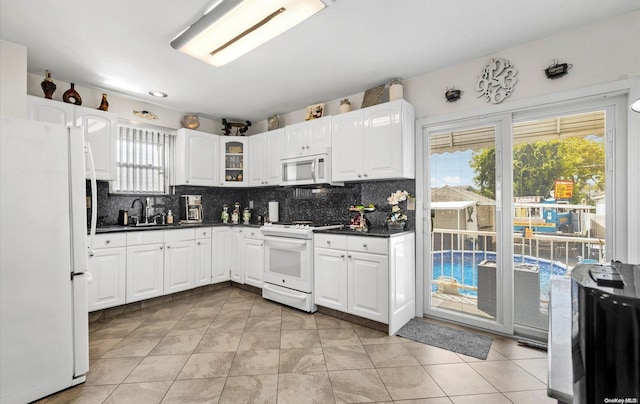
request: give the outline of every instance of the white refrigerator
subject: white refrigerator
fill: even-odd
[[[85,375],[88,371],[87,246],[86,196],[83,137],[79,128],[68,128],[64,126],[2,116],[0,138],[0,402],[5,404],[30,402],[85,381]]]

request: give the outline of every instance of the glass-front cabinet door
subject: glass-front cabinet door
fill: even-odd
[[[228,187],[245,187],[249,185],[248,166],[248,138],[243,138],[235,137],[231,138],[221,137],[221,151],[222,155],[221,162],[221,185]]]

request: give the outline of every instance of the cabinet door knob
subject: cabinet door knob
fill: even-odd
[[[345,254],[341,254],[340,257],[343,258],[345,257]]]
[[[88,255],[89,257],[93,257],[94,255],[94,253],[93,252],[89,252]]]
[[[169,245],[167,245],[167,249],[168,249],[172,246]]]
[[[331,241],[330,240],[326,240],[326,242],[327,244],[331,244]]]
[[[201,243],[202,242],[198,241],[197,245],[201,245]]]
[[[203,235],[206,236],[207,234],[206,230],[205,232],[204,230]]]
[[[367,248],[367,244],[365,243],[363,243],[363,247],[366,248]]]
[[[357,175],[359,179],[360,178],[363,176],[360,174]]]
[[[160,246],[159,249],[161,250],[165,247],[162,246]]]
[[[350,255],[349,253],[348,258],[351,259],[352,257],[351,253]]]
[[[364,174],[364,177],[368,177],[368,175],[366,174]]]
[[[109,240],[108,238],[105,243],[108,244],[111,242],[110,238]]]

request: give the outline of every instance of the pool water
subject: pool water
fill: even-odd
[[[472,251],[438,251],[432,253],[433,261],[433,279],[435,280],[442,276],[455,278],[460,284],[477,287],[478,283],[477,268],[480,263],[485,260],[489,260],[496,261],[496,252]],[[534,264],[539,266],[540,270],[540,291],[542,300],[548,300],[548,295],[550,279],[550,275],[566,275],[567,269],[564,264],[543,259],[537,259],[534,257],[518,255],[514,255],[513,260],[514,264]],[[464,296],[477,297],[477,291],[459,288],[459,293]],[[432,292],[437,291],[438,286],[434,283],[432,287]]]

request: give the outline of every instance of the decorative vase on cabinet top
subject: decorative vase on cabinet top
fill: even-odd
[[[47,70],[46,71],[45,77],[44,79],[41,83],[41,87],[44,93],[46,99],[52,99],[52,95],[56,90],[57,86],[56,85],[51,78],[51,72]]]
[[[188,114],[183,116],[182,120],[182,124],[184,128],[196,130],[200,125],[199,120],[197,115],[193,114]]]
[[[102,99],[99,108],[98,106],[98,110],[107,111],[108,111],[109,107],[109,104],[107,98],[107,94],[103,93],[102,95]]]
[[[71,103],[75,105],[81,105],[82,103],[82,99],[78,92],[76,91],[74,87],[75,87],[74,83],[70,83],[71,87],[63,94],[63,101],[67,103]]]
[[[403,88],[402,79],[398,78],[391,80],[391,82],[389,88],[389,101],[393,101],[395,100],[402,99],[403,97]]]

